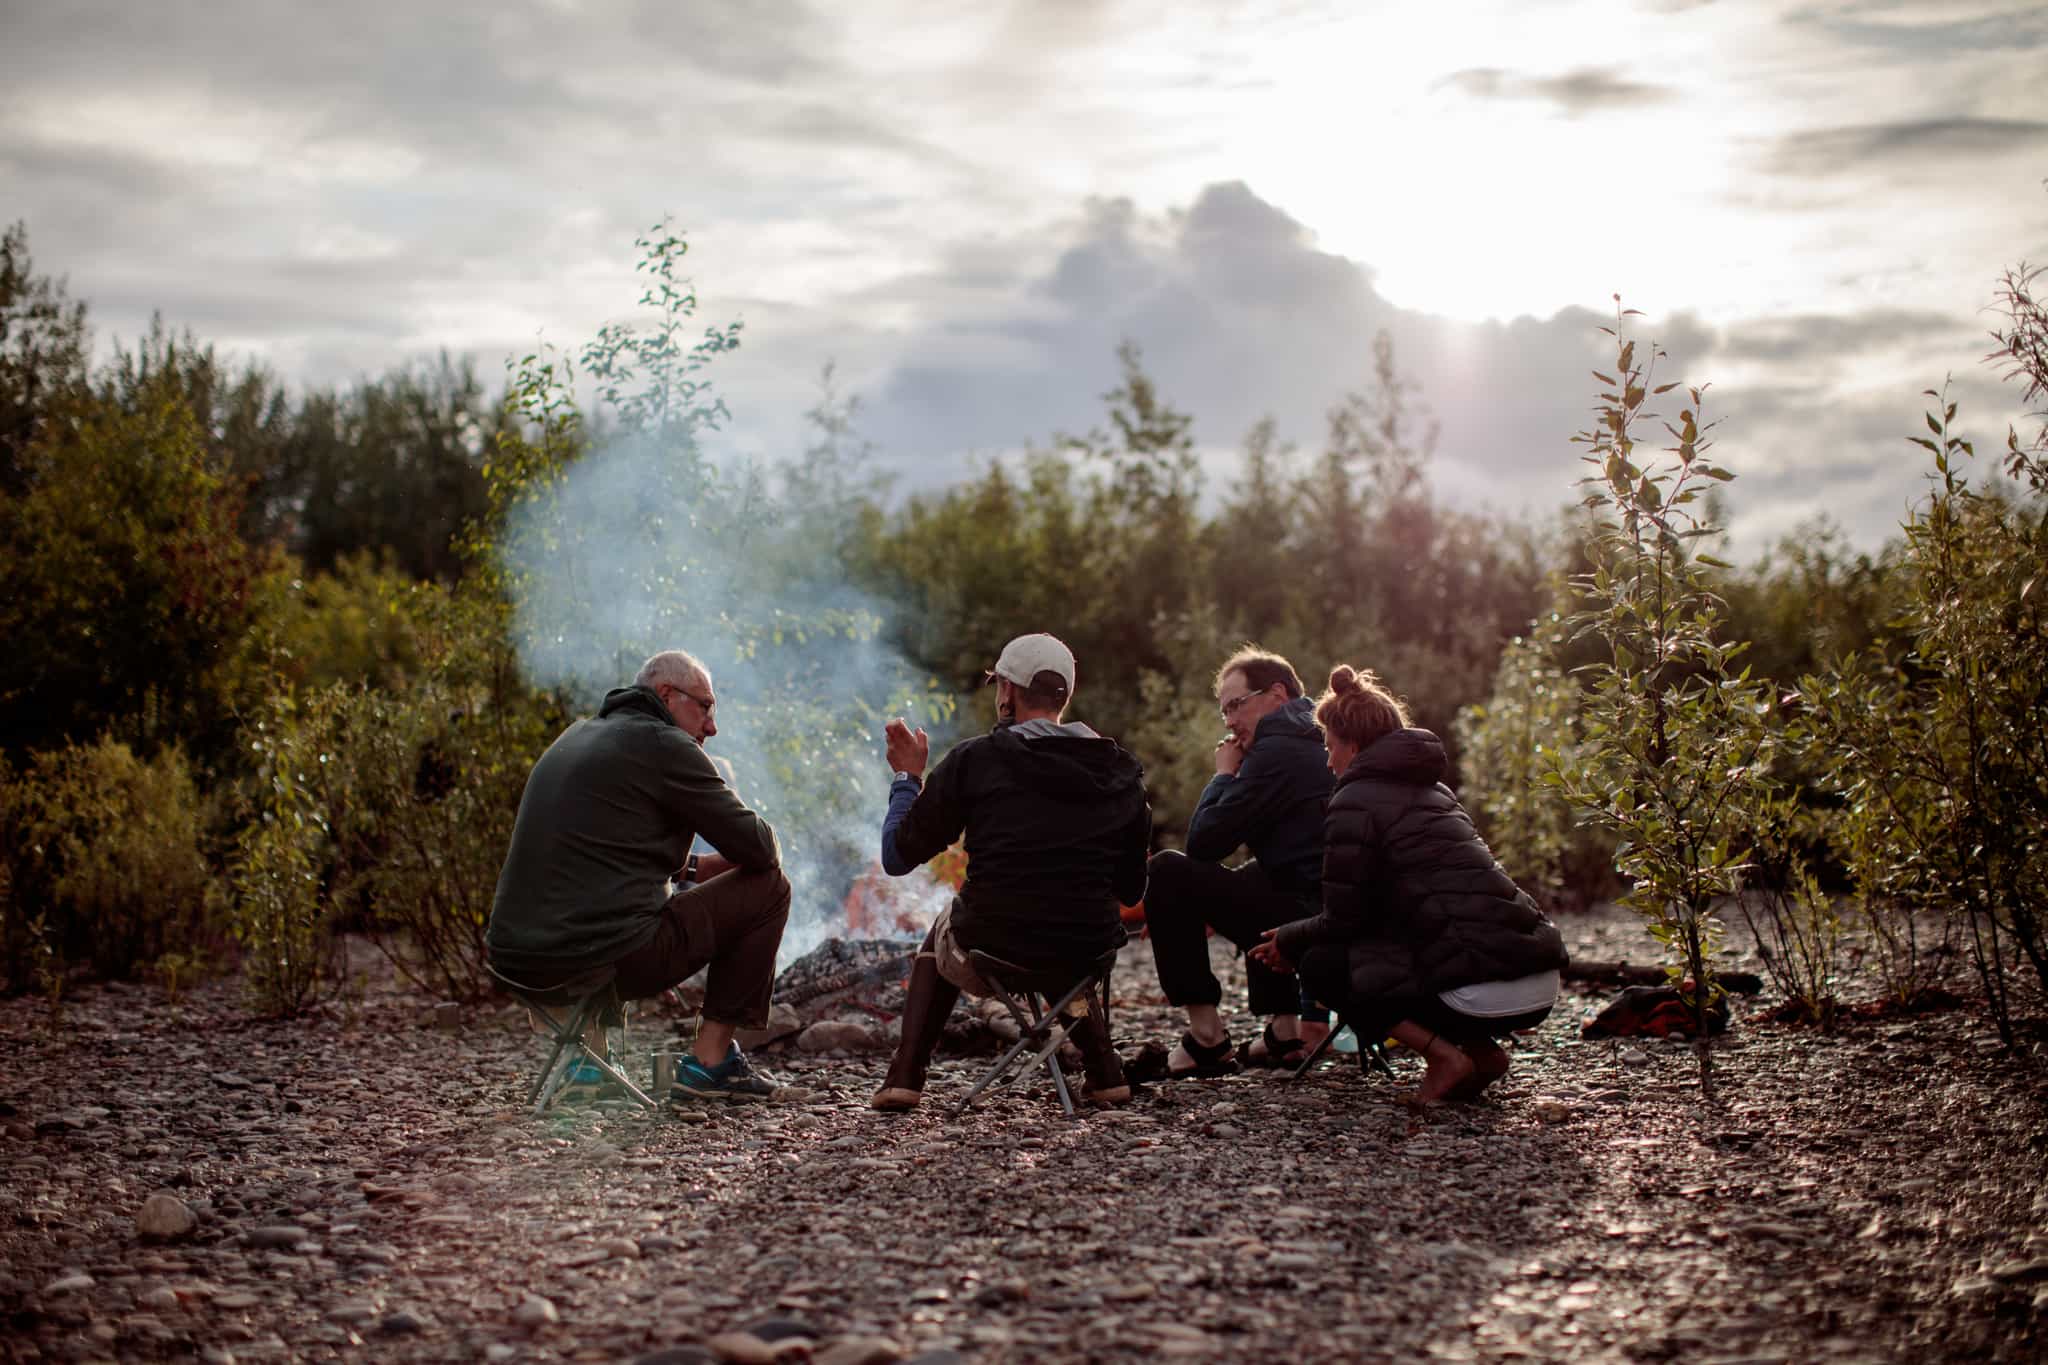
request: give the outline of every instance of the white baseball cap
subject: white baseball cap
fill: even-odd
[[[1075,682],[1075,661],[1072,652],[1059,640],[1050,634],[1035,633],[1016,637],[1006,645],[988,676],[990,682],[999,675],[1021,686],[1031,686],[1040,672],[1052,672],[1060,677],[1069,695],[1073,693]]]

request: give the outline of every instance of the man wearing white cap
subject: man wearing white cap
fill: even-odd
[[[886,1110],[912,1109],[921,1097],[931,1054],[961,990],[986,994],[966,955],[976,949],[1028,968],[1083,967],[1125,940],[1118,903],[1135,903],[1143,894],[1151,825],[1141,766],[1127,751],[1082,723],[1061,720],[1076,683],[1074,656],[1060,640],[1042,632],[1012,639],[986,677],[996,691],[997,723],[990,732],[961,740],[925,775],[930,741],[897,718],[885,727],[886,755],[895,774],[882,833],[882,864],[890,875],[903,876],[965,836],[968,864],[962,892],[934,924],[913,964],[901,1041],[873,1106]],[[1086,1061],[1089,1097],[1101,1103],[1119,1103],[1130,1095],[1110,1040],[1092,1019],[1071,1031]]]

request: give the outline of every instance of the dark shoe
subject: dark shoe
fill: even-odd
[[[1213,1045],[1200,1044],[1191,1032],[1183,1034],[1179,1046],[1192,1061],[1192,1066],[1173,1067],[1169,1058],[1168,1077],[1173,1079],[1222,1077],[1235,1074],[1243,1068],[1237,1051],[1227,1034],[1220,1043]]]
[[[1242,1052],[1244,1064],[1248,1066],[1294,1069],[1308,1056],[1311,1047],[1301,1039],[1284,1040],[1276,1037],[1269,1021],[1265,1026],[1261,1039]]]
[[[1169,1049],[1155,1041],[1146,1041],[1130,1058],[1123,1061],[1122,1066],[1127,1083],[1133,1085],[1151,1084],[1168,1078]]]
[[[914,959],[902,1022],[902,1035],[882,1087],[870,1101],[873,1108],[887,1112],[903,1112],[918,1106],[926,1080],[929,1061],[960,994],[959,988],[946,981],[938,972],[936,956],[922,952]]]
[[[725,1059],[714,1066],[707,1066],[693,1055],[687,1056],[678,1064],[671,1095],[678,1098],[748,1101],[767,1099],[780,1087],[773,1079],[755,1070],[736,1044],[730,1046]]]

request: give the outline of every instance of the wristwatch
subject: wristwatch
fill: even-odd
[[[692,852],[684,859],[682,881],[686,884],[695,884],[698,880],[698,874],[699,862],[698,855]]]
[[[901,770],[897,770],[893,773],[892,781],[909,780],[921,787],[921,778],[916,775]]]

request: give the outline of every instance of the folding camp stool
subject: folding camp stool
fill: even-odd
[[[1056,1052],[1068,1036],[1064,1012],[1077,1001],[1099,1022],[1105,1041],[1109,1035],[1109,981],[1119,953],[1112,949],[1078,972],[1070,967],[1034,970],[970,949],[969,964],[989,986],[1019,1028],[1020,1037],[953,1108],[951,1114],[960,1115],[984,1089],[1004,1078],[1028,1048],[1038,1049],[1017,1074],[1023,1075],[1042,1062],[1048,1068],[1064,1112],[1071,1118],[1077,1111]],[[1041,1000],[1055,1002],[1042,1010]]]
[[[1395,1074],[1386,1055],[1383,1042],[1378,1040],[1367,1042],[1354,1027],[1353,1032],[1359,1043],[1361,1070],[1379,1070],[1389,1079],[1393,1079]],[[1300,1080],[1315,1066],[1332,1045],[1338,1033],[1349,1024],[1338,1014],[1330,1029],[1288,1077],[1290,1081]]]
[[[592,1050],[585,1041],[585,1029],[609,1011],[616,1011],[624,1034],[624,1005],[617,998],[614,986],[615,970],[607,965],[552,987],[540,988],[520,981],[487,964],[492,976],[527,1008],[534,1020],[553,1040],[553,1048],[527,1099],[536,1115],[544,1114],[577,1060],[587,1060],[641,1104],[653,1110],[660,1106],[605,1057]],[[555,1010],[565,1011],[566,1021],[556,1018]]]

